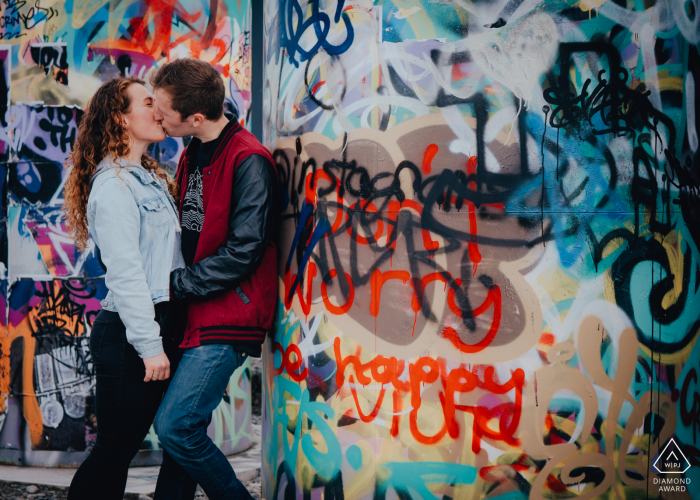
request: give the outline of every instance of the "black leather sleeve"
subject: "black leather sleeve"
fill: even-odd
[[[277,217],[277,178],[274,167],[264,156],[252,155],[245,159],[239,166],[235,174],[232,196],[232,208],[226,245],[219,248],[217,253],[190,266],[171,271],[171,293],[173,298],[179,300],[192,297],[203,297],[212,292],[234,289],[258,267],[267,248]]]

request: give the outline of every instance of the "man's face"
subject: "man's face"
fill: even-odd
[[[179,112],[175,111],[172,107],[172,103],[170,95],[164,89],[155,89],[155,115],[156,119],[162,122],[163,128],[170,137],[182,137],[195,135],[195,128],[191,122],[191,116],[183,120]]]

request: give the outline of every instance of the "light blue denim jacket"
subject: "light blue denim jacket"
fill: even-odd
[[[126,328],[127,341],[134,346],[141,358],[156,356],[164,352],[158,324],[155,320],[154,304],[169,300],[169,276],[174,263],[182,261],[179,239],[181,230],[174,201],[168,192],[166,182],[136,163],[123,159],[115,160],[108,156],[99,165],[91,181],[92,185],[87,207],[87,217],[90,234],[100,250],[102,260],[107,269],[105,280],[109,293],[101,304],[103,309],[118,313]]]

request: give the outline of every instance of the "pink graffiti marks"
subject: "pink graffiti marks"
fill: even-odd
[[[90,253],[88,250],[87,254],[78,252],[73,242],[63,224],[56,225],[43,222],[29,221],[26,224],[27,228],[31,231],[40,251],[43,260],[49,272],[53,275],[58,277],[75,275],[76,269],[80,269]]]

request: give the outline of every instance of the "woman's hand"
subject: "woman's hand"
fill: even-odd
[[[159,355],[143,359],[146,369],[144,381],[149,382],[147,381],[165,380],[169,378],[170,374],[170,363],[168,358],[164,352]]]

